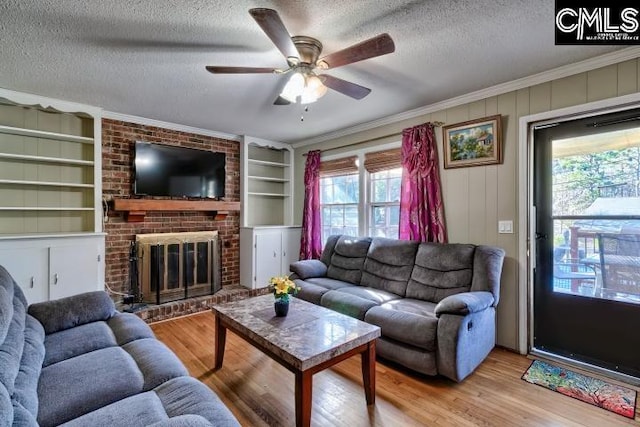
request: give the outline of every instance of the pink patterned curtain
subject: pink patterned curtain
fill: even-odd
[[[320,180],[319,176],[320,166],[320,151],[316,150],[307,152],[307,157],[304,177],[305,193],[301,238],[300,259],[320,259],[322,249],[321,236],[320,194]]]
[[[401,189],[400,212],[400,228],[399,239],[447,243],[447,239],[439,173],[434,127],[430,122],[415,127],[404,129],[402,135],[402,164],[403,168]]]

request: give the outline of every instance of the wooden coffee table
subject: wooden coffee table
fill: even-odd
[[[232,302],[217,304],[211,306],[216,318],[215,369],[221,369],[223,361],[227,329],[232,331],[295,374],[296,426],[310,426],[312,399],[312,375],[357,354],[361,354],[363,383],[367,405],[372,405],[375,401],[375,339],[380,336],[380,328],[325,308],[292,297],[288,316],[281,318],[275,317],[273,304],[275,299],[271,294]]]

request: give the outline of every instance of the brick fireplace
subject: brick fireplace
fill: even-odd
[[[169,233],[156,233],[137,235],[136,240],[138,280],[140,292],[140,298],[143,302],[159,304],[179,300],[214,294],[221,289],[220,258],[218,231],[201,231],[199,232]]]
[[[129,270],[129,249],[136,236],[152,233],[175,233],[209,231],[216,231],[220,241],[220,282],[222,289],[221,296],[228,295],[230,289],[239,289],[239,212],[231,212],[222,220],[217,219],[209,212],[148,212],[143,222],[131,223],[125,221],[122,214],[111,211],[105,224],[106,238],[105,276],[108,287],[117,292],[128,293],[130,289]],[[102,142],[103,195],[106,199],[131,197],[133,190],[133,149],[135,141],[144,141],[226,153],[226,166],[225,199],[231,201],[240,201],[239,150],[239,142],[115,120],[103,119]],[[171,315],[178,315],[200,309],[201,303],[187,300],[175,305],[185,310],[173,307],[168,310]],[[116,302],[121,298],[114,296]]]

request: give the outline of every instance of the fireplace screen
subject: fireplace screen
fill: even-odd
[[[142,301],[156,304],[188,298],[212,294],[221,288],[220,257],[219,235],[215,231],[202,232],[146,234],[136,236],[138,259],[138,269],[140,276],[140,289]]]

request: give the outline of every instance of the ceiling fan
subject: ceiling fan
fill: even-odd
[[[299,99],[302,104],[312,103],[325,94],[327,87],[357,100],[362,99],[370,93],[371,89],[324,73],[324,71],[360,61],[394,52],[395,48],[393,40],[388,34],[382,34],[347,48],[320,58],[322,50],[322,43],[316,39],[306,36],[290,36],[276,10],[265,8],[255,8],[248,11],[287,60],[288,67],[284,69],[260,67],[206,66],[207,71],[216,74],[273,73],[279,74],[292,73],[280,95],[274,104],[281,105],[296,103]]]

